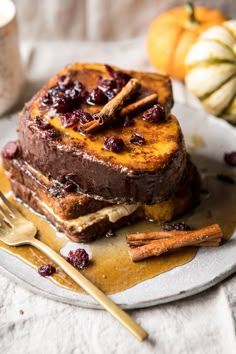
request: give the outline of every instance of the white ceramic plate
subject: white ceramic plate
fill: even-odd
[[[230,240],[218,248],[203,248],[199,250],[196,256],[191,262],[148,280],[142,282],[131,288],[111,296],[113,300],[124,308],[130,309],[146,307],[161,303],[168,302],[198,293],[220,282],[236,270],[236,231]],[[192,141],[192,136],[200,136],[208,144],[199,144],[198,152],[199,154],[218,161],[223,165],[223,152],[236,150],[236,129],[232,127],[227,123],[222,120],[213,117],[201,112],[195,111],[183,105],[176,104],[173,111],[178,117],[184,133],[187,146],[191,147]],[[10,255],[4,251],[0,249],[0,271],[14,281],[34,292],[55,300],[89,308],[100,308],[90,296],[85,295],[64,289],[56,285],[47,279],[40,277],[35,270],[18,259]],[[17,120],[17,116],[0,119],[0,149],[9,140],[16,137],[15,129]]]

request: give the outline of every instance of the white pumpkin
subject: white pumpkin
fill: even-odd
[[[236,125],[236,20],[225,21],[222,25],[215,26],[209,29],[202,34],[197,41],[191,48],[187,56],[185,61],[187,72],[185,80],[187,86],[200,100],[208,112],[212,114],[223,118]]]

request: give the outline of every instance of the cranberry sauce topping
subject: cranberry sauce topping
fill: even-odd
[[[184,222],[175,223],[171,223],[165,222],[167,223],[164,223],[162,227],[163,231],[180,231],[191,230],[190,226],[184,223]]]
[[[109,151],[116,152],[116,153],[121,152],[124,148],[124,141],[120,138],[116,136],[108,136],[104,138],[104,148]]]
[[[69,253],[67,257],[67,261],[73,265],[75,267],[82,269],[88,266],[89,262],[89,257],[87,252],[83,249],[80,248],[74,251],[73,250],[69,251]]]
[[[4,147],[2,153],[3,158],[9,159],[13,159],[17,157],[20,151],[19,147],[16,142],[13,141],[9,141]]]
[[[49,264],[43,264],[42,266],[38,268],[38,273],[42,276],[44,277],[53,275],[56,271],[56,268],[53,266]]]
[[[84,95],[84,89],[82,83],[76,80],[73,81],[69,75],[64,75],[59,78],[57,84],[49,89],[46,95],[42,99],[42,106],[51,107],[55,109],[57,113],[65,113],[70,112],[79,107],[83,100]]]
[[[235,167],[236,165],[236,151],[232,151],[234,152],[226,153],[224,155],[224,160],[228,165],[233,166]]]
[[[156,103],[153,107],[147,110],[143,113],[143,119],[148,121],[151,122],[155,123],[162,122],[166,120],[166,113],[164,109],[161,105],[157,104]]]
[[[141,146],[145,144],[146,143],[145,139],[141,134],[135,133],[133,134],[132,135],[130,139],[130,143]]]

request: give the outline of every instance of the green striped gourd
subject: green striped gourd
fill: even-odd
[[[191,48],[187,56],[185,61],[187,72],[185,80],[187,86],[193,94],[199,98],[206,110],[212,114],[223,118],[236,125],[236,20],[225,21],[222,25],[215,26],[209,29],[202,34],[197,41]]]

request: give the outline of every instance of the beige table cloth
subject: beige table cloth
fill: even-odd
[[[211,289],[193,297],[174,302],[145,309],[129,311],[133,318],[143,325],[150,335],[150,340],[140,343],[134,338],[116,321],[105,311],[86,309],[52,301],[32,293],[15,284],[0,274],[0,354],[39,354],[43,353],[58,354],[109,354],[113,353],[146,354],[151,353],[170,354],[236,354],[235,326],[236,306],[236,277],[234,276]],[[167,1],[138,0],[122,1],[61,1],[59,6],[57,1],[45,1],[17,0],[18,10],[20,16],[22,47],[27,77],[27,84],[19,106],[27,99],[52,75],[65,64],[74,61],[105,62],[118,65],[125,68],[133,68],[143,70],[153,70],[148,61],[145,48],[145,27],[154,15],[154,8],[162,9],[164,3],[168,6],[174,2]],[[175,100],[193,106],[197,109],[202,109],[198,103],[180,82],[173,82]],[[119,8],[120,13],[116,21],[103,22],[99,5],[114,19]],[[235,1],[228,1],[227,4],[217,1],[230,12],[235,8]],[[86,27],[82,17],[92,10],[94,18],[87,17]],[[67,10],[72,14],[70,20],[64,17],[62,9]],[[126,14],[120,9],[126,2],[130,13]],[[125,34],[118,31],[129,21],[131,26],[124,30]],[[80,13],[81,21],[77,22],[73,9]],[[113,29],[110,34],[107,29],[103,31],[102,26]],[[139,11],[130,12],[136,5]],[[22,316],[19,312],[20,308],[25,312]],[[136,14],[138,26],[134,24]],[[100,41],[105,37],[106,42]],[[112,36],[117,38],[111,41]],[[78,26],[75,30],[75,22]]]

